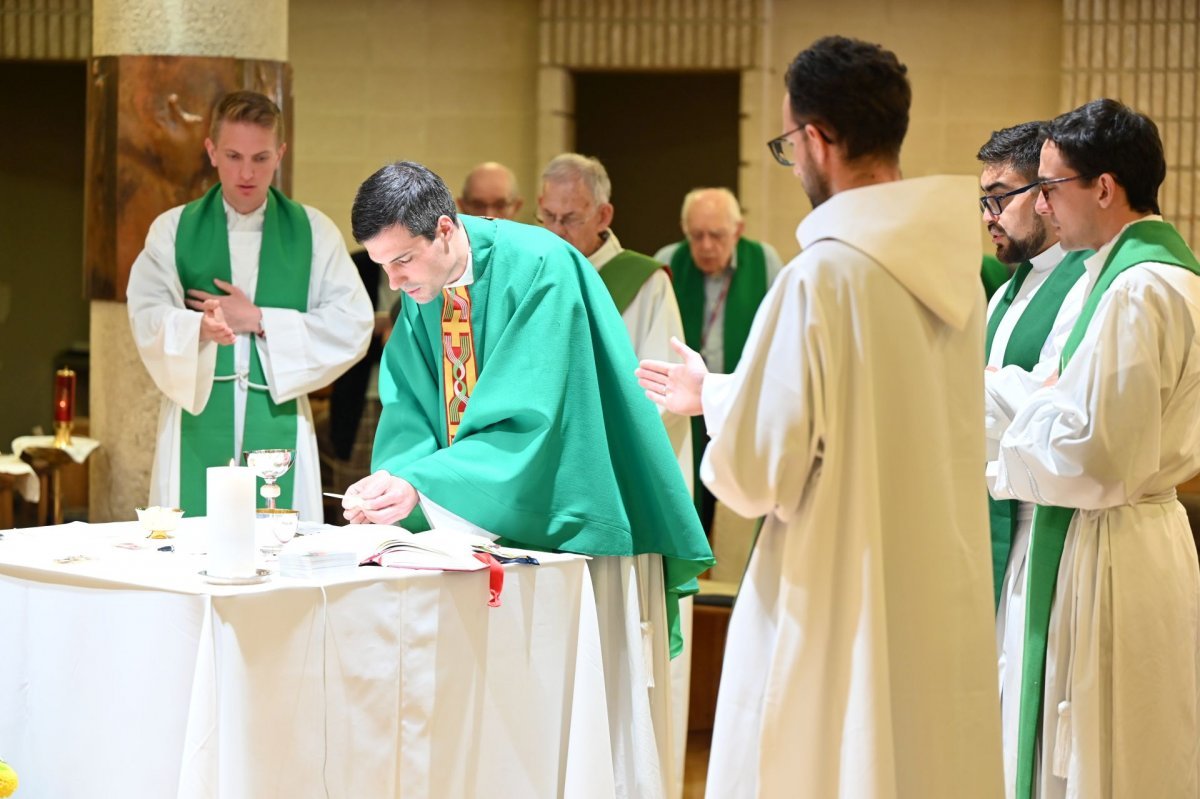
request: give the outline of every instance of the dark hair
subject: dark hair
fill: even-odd
[[[1039,166],[1041,148],[1044,136],[1045,122],[1027,122],[1021,124],[995,131],[977,153],[977,159],[985,164],[992,166],[1007,166],[1020,174],[1022,178],[1030,182],[1036,180]]]
[[[1166,176],[1166,166],[1163,148],[1157,126],[1150,118],[1115,100],[1106,98],[1092,101],[1057,117],[1049,123],[1045,137],[1054,142],[1066,164],[1085,177],[1093,179],[1105,173],[1111,174],[1117,183],[1124,188],[1131,209],[1141,212],[1161,213],[1157,198],[1158,190]]]
[[[215,142],[218,137],[221,125],[225,121],[247,123],[275,131],[277,143],[285,140],[285,129],[283,116],[278,106],[268,97],[260,93],[252,91],[238,91],[226,95],[220,100],[214,109],[210,126],[210,138]]]
[[[834,141],[843,142],[847,159],[852,160],[865,156],[882,156],[896,160],[908,127],[911,89],[906,76],[907,70],[894,53],[874,44],[839,36],[820,38],[796,56],[789,66],[785,78],[792,114],[797,124],[812,123],[827,129]]]
[[[414,162],[400,161],[385,166],[377,171],[360,186],[353,203],[351,214],[352,234],[359,244],[373,238],[386,229],[399,223],[413,236],[420,236],[432,241],[435,236],[438,218],[445,215],[457,224],[455,203],[450,191],[440,177],[422,165]]]

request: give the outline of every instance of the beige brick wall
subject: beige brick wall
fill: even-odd
[[[350,244],[349,217],[354,192],[365,178],[388,161],[404,159],[422,162],[442,176],[456,195],[469,168],[482,160],[498,160],[515,169],[525,194],[536,172],[537,0],[493,0],[487,3],[450,0],[291,0],[289,25],[291,62],[294,70],[295,134],[291,136],[296,199],[320,208],[340,226]],[[532,221],[528,206],[523,216]]]
[[[480,160],[497,159],[515,168],[527,199],[523,219],[531,221],[533,184],[539,168],[537,111],[539,3],[534,0],[343,0],[291,0],[289,23],[295,97],[294,176],[296,198],[325,210],[348,235],[350,203],[358,183],[387,160],[407,158],[427,163],[457,191],[469,167]],[[823,34],[840,33],[878,41],[895,50],[910,69],[915,95],[910,135],[903,154],[904,173],[913,176],[944,172],[976,174],[974,154],[992,129],[1059,112],[1063,9],[1060,0],[1012,0],[1002,7],[954,0],[839,0],[837,4],[775,0],[768,11],[767,72],[748,72],[745,81],[747,115],[743,122],[743,194],[750,209],[749,232],[773,243],[785,257],[795,253],[794,227],[809,207],[799,184],[786,169],[766,162],[765,140],[778,133],[783,70],[796,52]]]
[[[975,154],[994,129],[1059,113],[1060,71],[1062,44],[1062,3],[1058,0],[1014,0],[1001,5],[950,0],[840,0],[836,3],[775,2],[770,30],[770,106],[766,109],[768,137],[780,134],[779,106],[784,93],[783,74],[794,55],[820,36],[836,33],[880,43],[892,50],[908,68],[914,96],[909,132],[902,154],[902,171],[909,177],[943,173],[978,174]],[[772,167],[767,174],[768,219],[765,236],[786,257],[796,253],[795,226],[810,207],[797,180],[784,167]]]

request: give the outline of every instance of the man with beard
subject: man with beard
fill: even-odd
[[[904,67],[889,50],[857,40],[828,36],[800,53],[787,70],[781,135],[768,144],[775,158],[798,175],[814,207],[796,231],[802,251],[781,273],[760,306],[734,373],[709,373],[700,355],[677,341],[684,364],[643,361],[637,375],[649,398],[677,413],[702,414],[711,439],[700,474],[717,498],[745,517],[766,516],[731,618],[713,736],[706,795],[717,797],[899,797],[992,799],[1003,791],[985,499],[978,484],[985,457],[984,434],[972,409],[982,407],[984,303],[978,280],[978,228],[970,207],[974,181],[944,175],[902,180],[898,164],[912,96]]]
[[[1015,274],[990,300],[986,343],[985,414],[990,460],[995,460],[999,438],[1028,397],[1057,370],[1059,353],[1079,312],[1087,282],[1083,266],[1087,251],[1064,252],[1056,234],[1034,208],[1038,192],[1037,171],[1041,148],[1040,123],[1029,122],[995,132],[976,155],[982,163],[980,208],[1000,261],[1015,267]],[[1022,644],[1024,633],[1025,560],[1034,507],[1031,503],[989,498],[994,583],[997,600],[997,630],[1006,785],[1010,796],[1015,778]]]
[[[1096,250],[1084,263],[1090,286],[1078,319],[1064,344],[1057,379],[1028,398],[1002,439],[993,494],[1036,503],[1027,559],[1026,610],[1015,797],[1196,797],[1200,791],[1200,686],[1200,572],[1186,514],[1173,488],[1200,472],[1200,428],[1195,420],[1200,391],[1200,263],[1174,227],[1161,218],[1156,194],[1167,172],[1156,123],[1115,100],[1096,100],[1052,120],[1040,151],[1038,212],[1046,216],[1065,250]]]

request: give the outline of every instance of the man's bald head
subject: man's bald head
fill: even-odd
[[[732,192],[725,188],[701,188],[689,192],[684,199],[681,216],[681,225],[697,267],[707,274],[718,274],[730,265],[735,248],[744,228],[740,206]]]
[[[515,175],[508,167],[497,162],[484,162],[474,167],[466,176],[461,195],[456,201],[460,211],[467,214],[513,220],[523,204]]]

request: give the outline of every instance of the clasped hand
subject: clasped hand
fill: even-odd
[[[205,314],[201,329],[201,340],[214,340],[222,344],[231,344],[233,335],[243,333],[262,334],[262,311],[248,297],[245,292],[228,282],[214,278],[214,285],[227,294],[215,294],[198,289],[188,289],[185,304],[190,308]]]
[[[418,496],[416,489],[407,481],[382,469],[352,484],[347,490],[343,500],[344,518],[352,524],[371,523],[389,525],[407,517],[417,504]]]
[[[672,336],[671,345],[683,359],[683,363],[671,363],[653,360],[642,360],[636,372],[639,384],[645,391],[646,397],[663,409],[679,415],[690,416],[700,415],[703,411],[701,403],[701,390],[708,371],[701,355]]]

